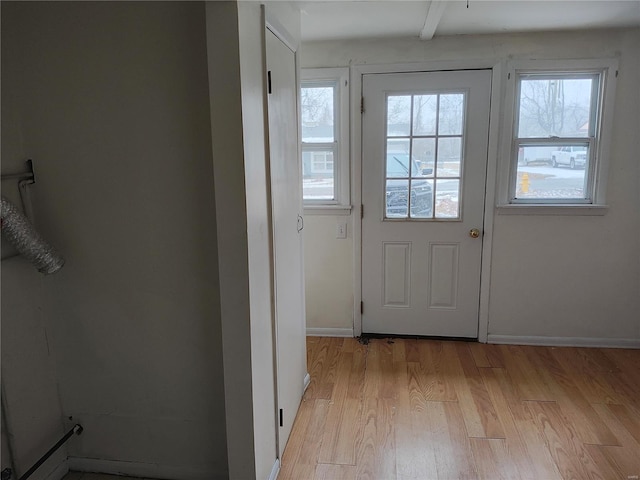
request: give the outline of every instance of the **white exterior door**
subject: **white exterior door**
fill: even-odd
[[[303,394],[306,371],[306,361],[302,235],[300,231],[302,226],[301,178],[298,152],[297,79],[294,53],[270,31],[266,30],[266,54],[270,88],[268,103],[273,239],[274,259],[277,373],[277,421],[279,426],[278,445],[280,458],[287,442]]]
[[[374,74],[363,76],[363,94],[365,110],[363,117],[362,197],[363,201],[362,237],[362,294],[363,304],[362,333],[398,334],[477,338],[485,187],[490,103],[491,73],[488,69],[424,73]]]

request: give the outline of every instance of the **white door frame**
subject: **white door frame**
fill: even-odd
[[[478,338],[479,342],[486,343],[488,335],[491,264],[493,229],[496,199],[498,164],[498,155],[500,124],[502,106],[501,101],[505,84],[502,78],[502,72],[506,71],[504,63],[489,59],[469,61],[441,61],[422,63],[374,65],[354,65],[350,67],[350,85],[351,107],[350,117],[351,129],[351,176],[354,211],[355,216],[353,233],[354,241],[354,336],[360,336],[362,332],[362,315],[361,311],[362,293],[362,221],[358,213],[362,204],[362,122],[361,107],[363,74],[390,73],[430,72],[452,70],[492,69],[491,104],[489,131],[488,158],[485,197],[484,233],[482,252],[482,266],[480,284],[480,296]]]

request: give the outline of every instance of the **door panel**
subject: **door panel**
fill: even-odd
[[[410,273],[411,261],[411,243],[395,243],[383,242],[384,282],[384,306],[388,307],[399,306],[409,306],[410,300],[410,287],[411,277]]]
[[[304,315],[304,285],[302,261],[302,240],[300,231],[301,195],[301,185],[298,156],[297,89],[295,54],[268,29],[266,35],[267,68],[271,79],[271,92],[268,96],[270,159],[275,289],[275,297],[278,407],[283,413],[278,415],[279,428],[278,445],[280,459],[290,434],[293,422],[302,397],[306,370],[305,324]]]
[[[364,212],[362,223],[362,268],[363,332],[372,333],[462,337],[477,338],[482,238],[471,238],[470,230],[476,228],[482,232],[487,156],[491,79],[490,70],[363,75],[364,114],[363,121],[362,193]]]

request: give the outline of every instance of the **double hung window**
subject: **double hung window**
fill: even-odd
[[[606,172],[608,126],[603,121],[610,108],[604,101],[612,102],[611,94],[612,90],[611,68],[587,66],[583,69],[575,62],[569,62],[569,68],[513,68],[509,75],[513,82],[510,86],[513,101],[512,134],[509,154],[510,168],[508,203],[514,205],[602,205],[604,198],[603,180]]]
[[[327,208],[346,207],[349,202],[348,122],[348,68],[323,68],[321,69],[303,69],[301,85],[301,121],[302,155],[301,162],[304,208]]]

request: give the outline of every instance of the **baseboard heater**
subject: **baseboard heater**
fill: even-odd
[[[54,446],[50,449],[28,470],[17,480],[26,480],[51,456],[74,434],[79,435],[83,432],[83,428],[80,424],[76,424],[73,428],[66,433]],[[12,473],[9,468],[2,471],[2,480],[10,480],[12,477]]]

